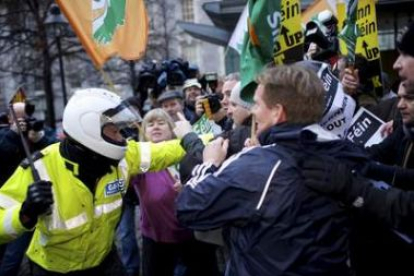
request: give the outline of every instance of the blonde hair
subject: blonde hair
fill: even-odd
[[[167,112],[160,108],[155,108],[146,113],[143,119],[142,124],[142,129],[143,133],[144,141],[148,141],[149,139],[145,135],[148,124],[156,120],[164,120],[168,125],[173,137],[175,137],[173,130],[175,126],[174,122],[170,116]]]
[[[264,86],[263,100],[269,108],[281,103],[285,109],[288,122],[300,124],[307,124],[318,123],[321,119],[323,114],[325,103],[325,91],[322,82],[314,72],[298,65],[282,65],[267,69],[259,75],[257,79],[258,83]]]

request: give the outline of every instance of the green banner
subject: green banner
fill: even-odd
[[[253,101],[253,96],[257,85],[255,81],[256,76],[264,69],[267,64],[273,62],[275,49],[274,48],[276,44],[281,27],[282,15],[280,11],[281,7],[280,0],[248,0],[248,7],[249,13],[248,22],[248,35],[245,36],[240,62],[241,84],[242,90],[241,95],[241,99],[251,102]]]

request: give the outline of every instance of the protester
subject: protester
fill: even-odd
[[[414,188],[413,184],[414,176],[414,160],[412,152],[412,132],[414,121],[414,54],[412,50],[414,46],[414,24],[410,24],[397,43],[400,54],[394,65],[403,81],[398,92],[398,98],[397,107],[401,114],[402,123],[381,143],[368,149],[374,160],[382,162],[383,164],[371,162],[364,170],[366,175],[371,178],[389,183],[393,188],[383,191],[376,191],[363,180],[350,180],[344,169],[337,169],[334,164],[304,164],[304,174],[311,179],[305,183],[315,189],[331,194],[347,203],[358,207],[359,212],[355,213],[356,222],[351,247],[351,264],[354,268],[356,276],[375,275],[412,275],[413,271],[410,258],[414,251],[413,238],[388,227],[384,227],[384,222],[412,235],[412,228],[407,219],[410,215],[413,205],[408,201]],[[334,187],[328,189],[327,185],[321,177],[329,177],[331,171],[341,174]],[[326,173],[321,173],[322,169]]]
[[[46,135],[44,129],[43,122],[31,116],[26,113],[26,104],[22,102],[12,104],[18,123],[13,118],[10,110],[8,115],[9,121],[9,127],[7,127],[0,129],[0,186],[9,178],[21,162],[26,156],[18,130],[17,123],[19,124],[24,135],[25,139],[30,151],[33,152],[40,150],[53,143],[57,142],[57,140],[54,136]],[[32,128],[35,124],[35,129]]]
[[[223,97],[221,101],[221,104],[225,111],[227,112],[229,103],[229,99],[231,94],[231,92],[234,87],[240,79],[239,73],[231,73],[225,77],[223,87],[222,89],[223,93]]]
[[[191,124],[195,123],[198,119],[199,117],[200,116],[196,114],[196,101],[198,97],[202,95],[201,85],[198,81],[197,79],[187,79],[184,83],[183,88],[183,92],[185,101],[184,112],[185,117],[189,120]]]
[[[143,276],[159,275],[172,276],[177,265],[183,265],[186,271],[184,275],[189,276],[200,276],[204,275],[209,276],[218,275],[218,270],[215,258],[215,247],[195,240],[192,231],[184,228],[179,224],[174,212],[175,206],[175,200],[182,187],[177,169],[173,166],[158,172],[149,172],[136,176],[132,182],[140,199],[141,217],[141,223],[140,227],[142,235]],[[166,112],[161,109],[153,109],[145,115],[142,124],[145,140],[157,143],[173,139],[174,135],[173,131],[174,123]]]
[[[414,81],[414,23],[410,23],[407,27],[405,27],[403,32],[397,41],[397,48],[399,52],[399,55],[393,66],[393,67],[398,73],[401,80],[407,80]]]
[[[157,101],[162,109],[168,113],[174,121],[178,121],[179,119],[177,115],[178,112],[184,113],[184,107],[183,96],[181,92],[179,91],[166,91],[158,97]]]
[[[229,146],[227,154],[227,157],[240,152],[245,146],[246,140],[250,139],[252,135],[251,131],[252,119],[251,111],[252,103],[246,101],[240,98],[241,89],[240,82],[236,82],[229,96],[227,112],[228,116],[235,117],[233,128],[218,135],[229,140]],[[182,144],[188,154],[183,159],[180,163],[180,171],[181,181],[186,182],[191,176],[191,172],[196,165],[202,163],[202,153],[204,148],[204,144],[195,133],[189,133],[191,134],[180,136],[182,138]],[[224,87],[227,87],[227,81]]]
[[[28,231],[34,229],[34,234],[26,254],[30,261],[33,275],[56,275],[56,273],[67,273],[71,275],[114,275],[112,268],[120,263],[113,248],[115,229],[121,215],[122,197],[130,176],[142,172],[158,170],[165,168],[180,160],[184,154],[178,140],[156,144],[125,141],[120,132],[125,127],[139,119],[139,115],[120,100],[119,96],[106,90],[97,88],[76,90],[65,108],[63,116],[63,127],[66,137],[62,142],[49,146],[33,157],[34,163],[41,180],[34,179],[28,160],[22,164],[0,190],[0,242],[7,242]]]
[[[410,236],[414,236],[414,191],[405,191],[397,188],[391,187],[387,189],[379,189],[371,184],[371,182],[364,178],[354,176],[351,171],[346,165],[331,158],[327,158],[324,160],[306,160],[305,158],[301,164],[302,173],[305,180],[305,185],[320,192],[330,196],[352,207],[356,208],[359,212],[363,212],[367,215],[375,217],[375,219],[391,227],[402,231]],[[412,269],[405,272],[412,275]]]
[[[326,197],[320,196],[305,187],[296,163],[301,158],[312,158],[329,155],[347,159],[352,148],[317,125],[323,114],[325,89],[315,73],[297,66],[281,66],[265,70],[258,78],[259,85],[254,96],[255,104],[251,112],[256,116],[260,146],[251,148],[232,157],[222,164],[227,152],[228,141],[220,138],[206,146],[203,155],[204,163],[194,169],[192,178],[187,183],[177,199],[177,215],[180,222],[184,225],[200,231],[223,227],[225,239],[230,247],[230,258],[225,275],[349,275],[347,263],[347,241],[348,235],[347,214],[339,205]]]
[[[9,126],[0,129],[0,188],[17,168],[22,161],[26,158],[23,142],[20,136],[17,124],[19,125],[26,143],[30,152],[36,152],[51,144],[57,142],[55,136],[44,130],[43,122],[37,119],[33,116],[34,106],[23,102],[19,102],[12,105],[16,116],[17,122],[13,118],[11,110],[9,110],[8,118]],[[4,252],[0,262],[0,276],[17,275],[25,252],[32,236],[32,232],[28,232],[8,244],[2,245]]]
[[[234,127],[238,127],[244,125],[251,126],[251,113],[250,109],[252,108],[253,104],[244,100],[240,98],[241,89],[241,85],[239,81],[233,88],[230,96],[228,109],[227,112],[227,116],[233,119]]]

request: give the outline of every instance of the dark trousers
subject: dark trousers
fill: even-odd
[[[195,239],[181,243],[164,243],[156,242],[149,238],[143,236],[142,253],[142,262],[143,276],[174,276],[174,271],[177,264],[182,264],[185,268],[184,276],[215,276],[220,275],[217,264],[216,255],[216,246],[211,244],[204,243],[196,240]]]
[[[25,253],[30,243],[31,239],[33,235],[33,232],[27,232],[22,235],[13,241],[5,245],[5,250],[3,256],[1,260],[0,271],[0,276],[14,276],[18,274],[20,267],[22,261]]]

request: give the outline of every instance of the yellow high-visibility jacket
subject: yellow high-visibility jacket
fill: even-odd
[[[179,139],[166,142],[153,144],[141,142],[129,141],[125,158],[120,162],[118,167],[114,169],[99,180],[94,194],[75,176],[77,165],[62,157],[59,152],[59,144],[54,144],[44,149],[40,158],[35,160],[34,164],[42,180],[51,180],[54,200],[51,214],[40,216],[35,228],[33,237],[27,252],[28,257],[46,270],[61,273],[86,269],[98,266],[112,249],[115,230],[121,215],[122,196],[126,189],[130,176],[142,172],[160,170],[180,161],[186,152],[181,148]],[[0,190],[0,243],[5,243],[30,230],[25,228],[20,222],[19,215],[22,203],[25,199],[28,187],[34,181],[30,169],[20,166]],[[69,163],[73,166],[72,170],[65,168]]]

